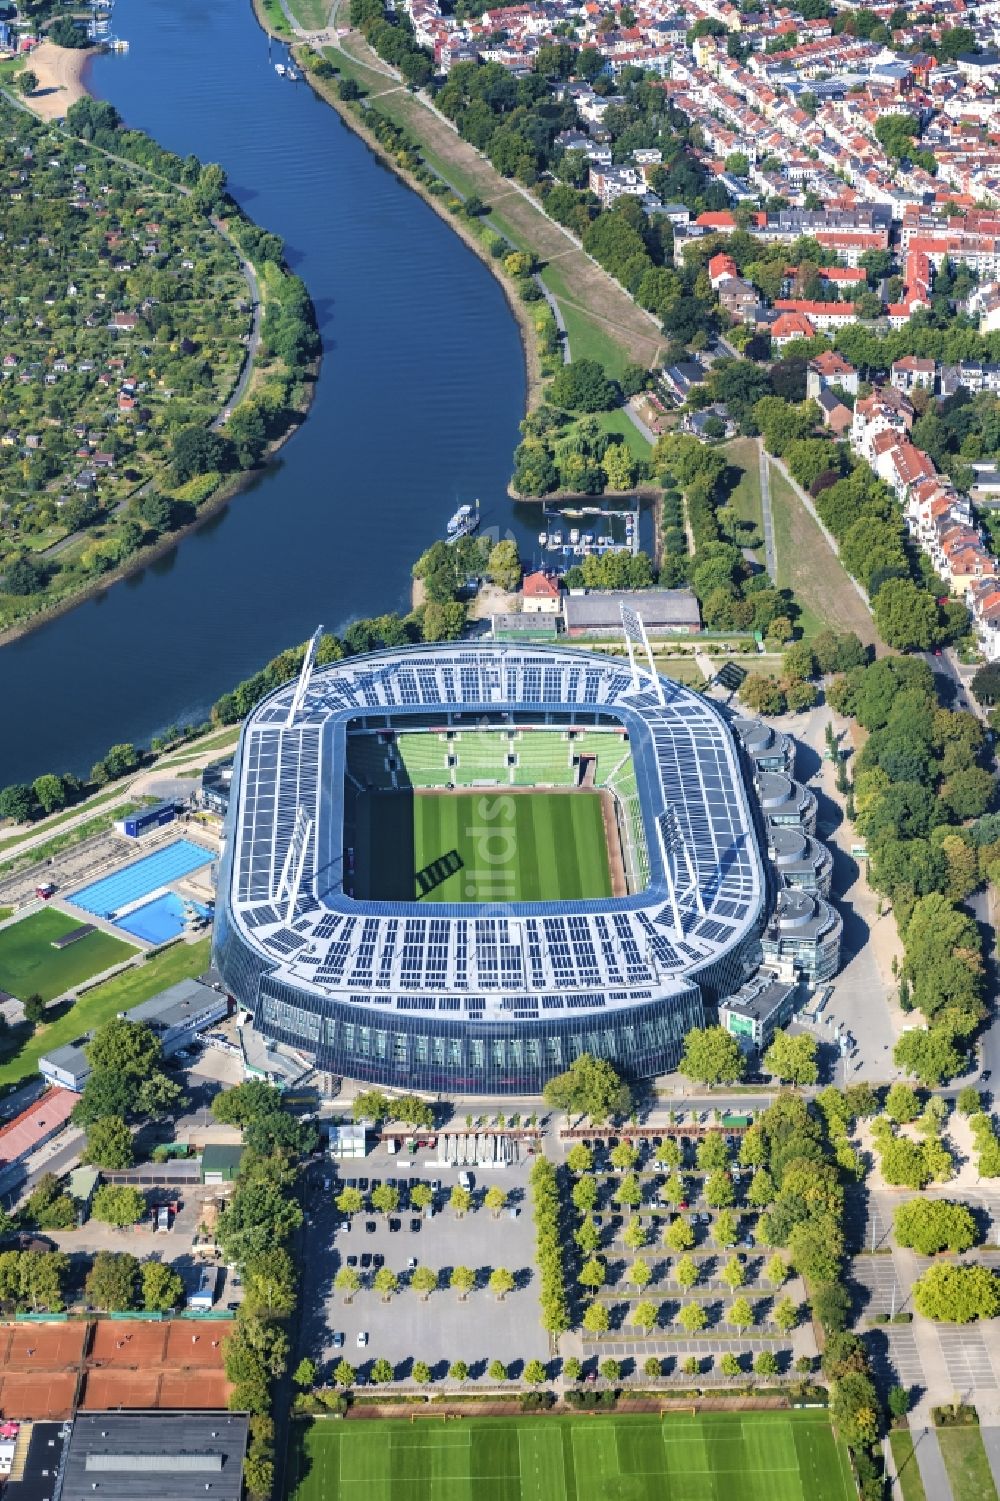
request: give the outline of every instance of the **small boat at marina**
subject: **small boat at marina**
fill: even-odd
[[[538,539],[540,547],[545,547],[548,540],[548,536],[547,532],[543,531],[539,533]]]
[[[286,68],[285,75],[289,80],[294,82],[299,80],[299,74],[290,66]]]
[[[470,504],[463,504],[453,515],[447,523],[446,540],[452,543],[460,538],[473,533],[478,529],[480,523],[479,504],[478,499],[474,506]]]
[[[557,531],[549,534],[548,544],[549,550],[554,550],[562,547],[563,541],[561,532]]]
[[[579,528],[572,528],[569,533],[569,541],[571,545],[575,547],[579,543],[580,537]]]
[[[286,68],[284,64],[275,62],[274,67],[276,74],[280,77],[284,77],[286,73]]]

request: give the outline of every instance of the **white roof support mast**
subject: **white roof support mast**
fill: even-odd
[[[315,664],[323,628],[320,624],[308,643],[294,694],[291,701],[285,723],[286,730],[292,728],[295,718],[303,706]]]
[[[638,611],[622,601],[620,607],[621,618],[629,659],[634,690],[639,692],[642,687],[635,649],[637,645],[642,650],[651,680],[661,705],[666,705],[665,690],[661,679],[655,668],[652,652],[645,626]]]

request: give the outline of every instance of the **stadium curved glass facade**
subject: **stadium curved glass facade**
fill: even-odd
[[[489,1095],[535,1093],[583,1051],[606,1058],[637,1078],[675,1068],[685,1031],[704,1021],[703,1005],[735,991],[758,964],[769,888],[756,834],[759,816],[751,803],[733,735],[714,705],[671,680],[655,681],[612,660],[568,649],[464,643],[380,652],[315,670],[303,694],[289,683],[260,704],[244,725],[235,761],[216,911],[214,958],[228,987],[263,1034],[312,1055],[318,1068],[366,1081],[433,1092]],[[346,737],[350,726],[394,729],[502,726],[515,720],[556,728],[614,723],[628,739],[648,868],[643,889],[619,896],[573,901],[435,903],[355,900],[344,849]]]

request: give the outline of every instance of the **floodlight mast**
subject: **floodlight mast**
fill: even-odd
[[[638,692],[642,687],[638,665],[636,660],[635,647],[639,646],[643,652],[651,679],[661,706],[667,704],[663,682],[656,670],[648,637],[644,623],[638,611],[622,601],[620,605],[621,620],[627,648],[632,678],[633,689]]]
[[[315,664],[323,628],[320,624],[308,643],[296,687],[289,708],[285,723],[286,730],[292,728],[296,717],[304,703]]]
[[[678,854],[683,859],[688,881],[682,893],[689,898],[692,894],[701,917],[705,915],[704,903],[689,850],[674,807],[668,804],[666,808],[655,820],[662,855],[669,900],[673,914],[675,931],[678,941],[684,937],[675,872]]]

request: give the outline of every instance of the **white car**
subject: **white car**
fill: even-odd
[[[368,1340],[368,1333],[365,1331],[358,1331],[356,1343],[358,1348],[363,1348],[367,1346]]]

